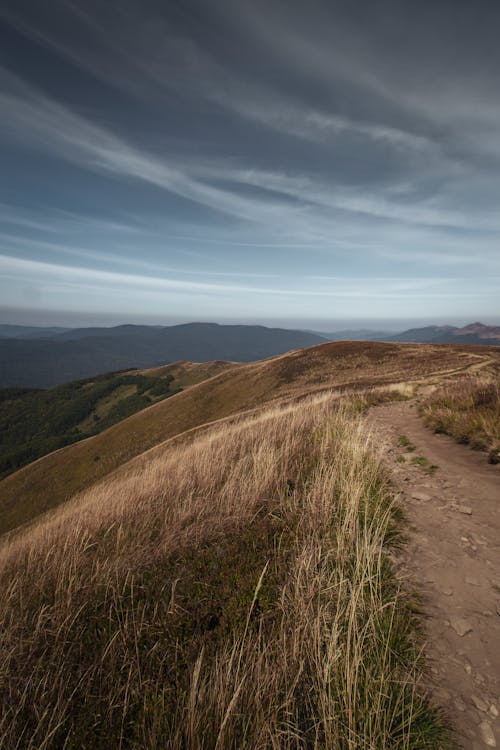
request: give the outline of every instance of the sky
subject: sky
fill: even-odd
[[[0,322],[48,325],[109,325],[126,322],[172,323],[196,320],[254,323],[329,330],[355,326],[401,329],[415,323],[500,322],[500,4],[495,0],[307,0],[46,0],[1,0],[0,21]]]

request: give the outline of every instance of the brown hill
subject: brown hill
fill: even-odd
[[[173,397],[143,410],[98,435],[50,454],[27,466],[0,482],[0,534],[25,523],[108,475],[133,458],[167,440],[209,423],[232,416],[277,399],[295,398],[334,387],[340,391],[386,386],[396,382],[414,380],[437,371],[451,370],[466,366],[478,356],[479,348],[366,342],[333,342],[246,364],[210,363],[206,364],[176,363],[167,367],[183,371],[182,378],[186,384],[191,378],[192,385]]]
[[[499,375],[499,347],[424,346],[349,342],[319,346],[243,366],[213,364],[222,371],[112,427],[105,433],[40,460],[0,485],[18,493],[11,524],[39,513],[42,499],[53,511],[0,540],[0,687],[2,748],[152,748],[316,747],[345,748],[355,739],[356,747],[454,748],[443,713],[430,699],[414,595],[408,594],[392,563],[401,541],[402,518],[386,458],[393,455],[396,468],[407,463],[400,446],[406,445],[413,465],[427,480],[438,467],[415,453],[405,431],[425,399],[465,378],[475,382],[481,408]],[[368,405],[416,394],[403,407],[396,450],[390,451],[381,432],[370,434],[363,412]],[[197,364],[179,362],[178,377],[206,377]],[[64,497],[83,486],[88,488],[63,504]],[[440,481],[434,502],[443,511]],[[464,522],[449,539],[455,547]],[[448,477],[452,481],[461,474],[461,464]],[[439,628],[451,606],[447,598]],[[437,657],[450,650],[439,647]],[[427,518],[430,498],[422,513]]]
[[[107,479],[0,545],[0,735],[2,748],[36,750],[54,748],[107,750],[113,748],[192,750],[278,747],[290,750],[321,747],[337,750],[353,747],[388,748],[403,748],[451,748],[444,723],[423,690],[422,649],[411,599],[402,593],[389,560],[398,521],[385,470],[356,410],[327,392],[295,402],[263,408],[232,423],[224,420],[193,440],[165,446],[162,454],[134,470]]]
[[[463,336],[475,335],[482,339],[486,340],[491,339],[496,340],[500,340],[500,326],[491,326],[483,324],[479,322],[475,322],[467,325],[461,328],[458,328],[453,331],[453,335],[458,337]]]

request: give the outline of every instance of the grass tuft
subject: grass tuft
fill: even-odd
[[[463,377],[432,392],[423,404],[421,408],[426,424],[437,433],[444,433],[453,437],[456,441],[487,452],[491,463],[500,463],[500,390],[498,378],[480,374]]]
[[[418,466],[423,469],[426,473],[431,475],[435,473],[439,468],[437,465],[430,463],[428,459],[422,456],[414,456],[411,460],[411,464]]]
[[[398,445],[403,448],[408,452],[412,452],[416,450],[416,447],[405,434],[398,437]]]

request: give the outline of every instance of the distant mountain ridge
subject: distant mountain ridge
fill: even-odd
[[[364,329],[323,333],[315,331],[293,330],[245,325],[225,325],[195,322],[171,326],[134,325],[128,324],[112,327],[94,327],[71,329],[0,325],[0,387],[31,387],[46,388],[111,371],[159,366],[180,360],[203,362],[222,360],[245,362],[262,359],[296,349],[317,345],[326,341],[355,340],[394,342],[500,345],[500,326],[490,326],[476,321],[463,327],[434,325],[393,333]]]
[[[6,324],[0,324],[0,339],[6,338],[11,339],[28,339],[51,338],[71,330],[64,327],[48,327],[30,326]]]
[[[332,341],[353,340],[418,343],[459,343],[500,345],[500,326],[492,326],[477,322],[461,327],[450,325],[431,325],[419,328],[411,328],[398,333],[368,329],[349,329],[330,332],[312,331],[311,332],[325,337]]]
[[[326,338],[331,341],[384,341],[393,334],[387,331],[374,330],[370,329],[346,329],[332,332],[324,332],[313,330],[308,332],[310,332]]]
[[[477,335],[481,339],[500,339],[500,326],[489,326],[478,322],[473,323],[458,329],[453,334],[457,336],[472,335]]]
[[[483,324],[479,322],[474,322],[463,327],[449,326],[429,326],[421,328],[410,329],[401,333],[386,337],[386,341],[418,343],[447,343],[496,345],[500,345],[500,326],[491,326]]]
[[[308,347],[325,342],[326,338],[303,331],[240,325],[221,325],[214,323],[190,323],[166,327],[124,325],[111,328],[93,328],[69,330],[48,338],[0,338],[0,387],[32,387],[45,388],[111,371],[135,368],[147,368],[182,360],[201,362],[220,360],[248,362],[284,353],[293,349]]]

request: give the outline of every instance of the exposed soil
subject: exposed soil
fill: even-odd
[[[426,651],[431,667],[429,688],[436,702],[442,706],[456,730],[458,740],[466,750],[500,746],[500,466],[488,465],[485,454],[456,443],[448,437],[434,434],[422,424],[415,401],[378,406],[372,409],[369,418],[373,426],[385,441],[389,461],[401,493],[401,503],[409,523],[408,541],[398,561],[399,572],[417,591],[422,592],[426,635]],[[406,436],[414,451],[402,444],[401,436]],[[419,456],[428,460],[427,464],[414,462]],[[431,463],[439,468],[431,470]]]

